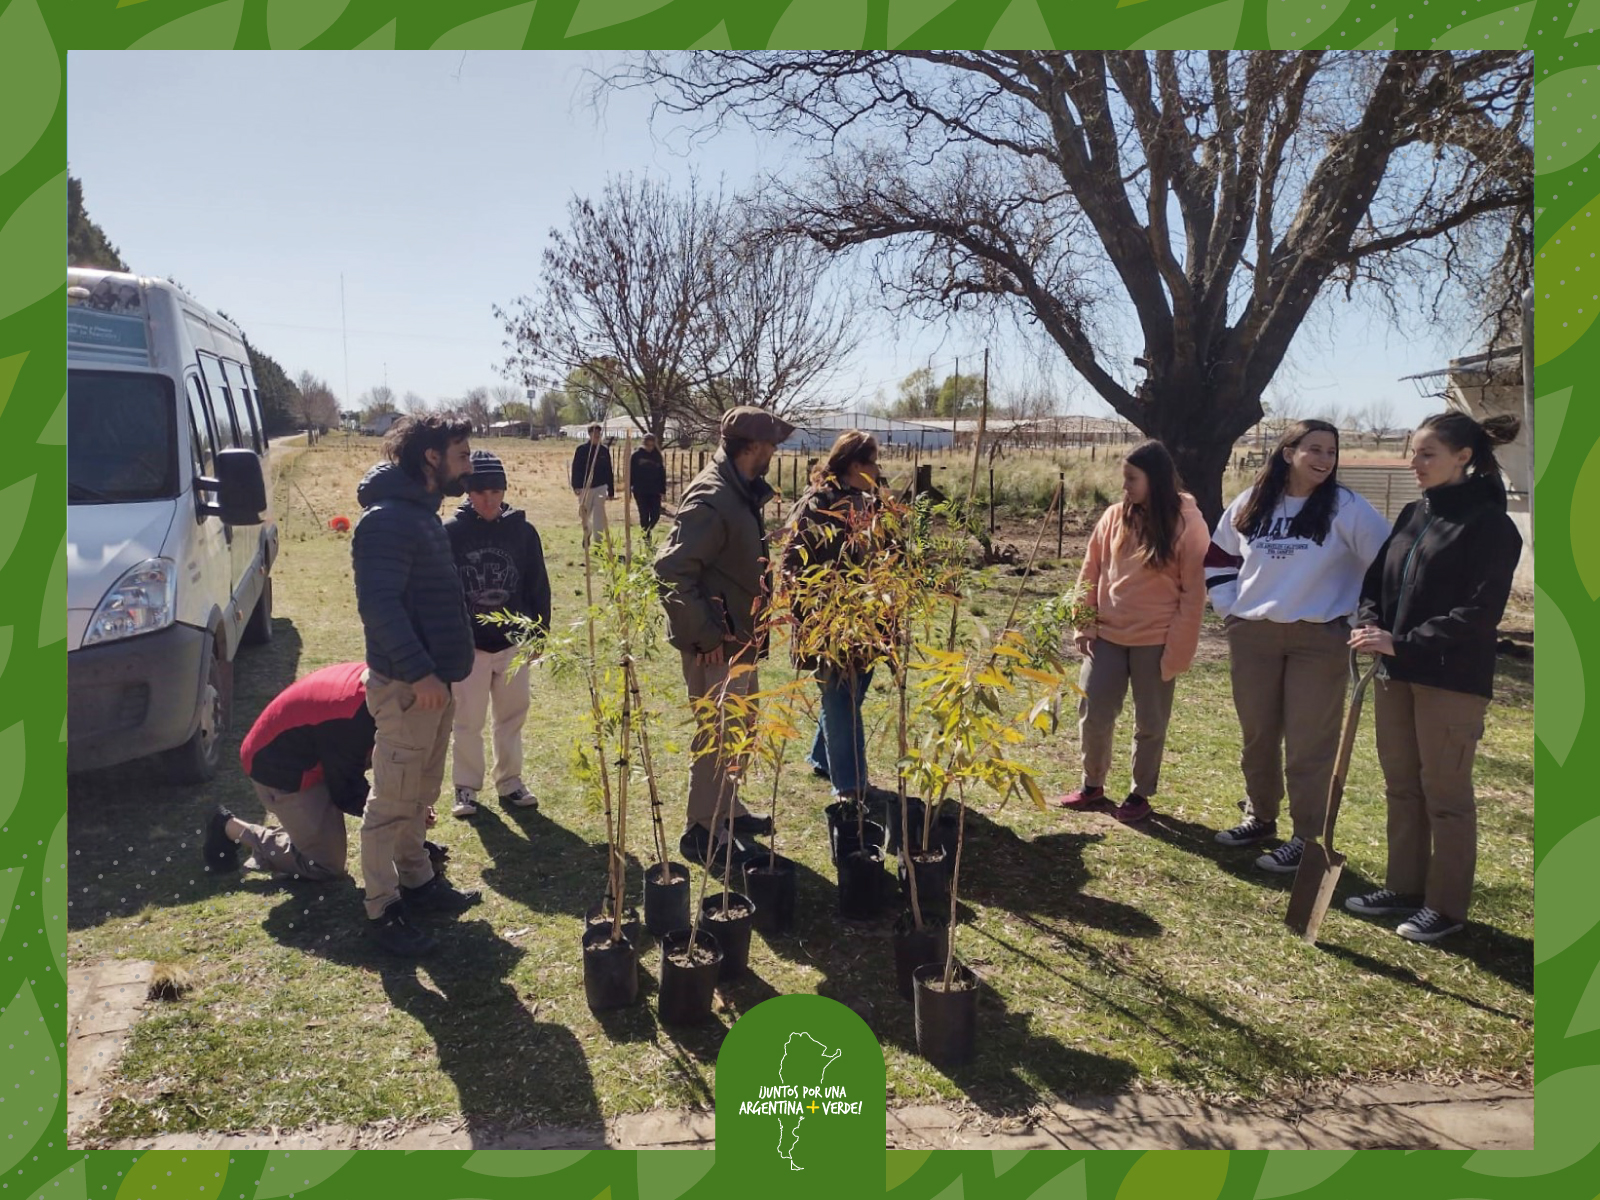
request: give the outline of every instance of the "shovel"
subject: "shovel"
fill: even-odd
[[[1346,858],[1334,849],[1333,835],[1366,691],[1382,660],[1378,655],[1364,674],[1360,674],[1356,652],[1352,650],[1350,657],[1350,676],[1354,686],[1350,708],[1344,724],[1338,756],[1330,784],[1322,839],[1307,841],[1296,875],[1285,920],[1286,924],[1307,942],[1314,944],[1321,924],[1326,915]]]

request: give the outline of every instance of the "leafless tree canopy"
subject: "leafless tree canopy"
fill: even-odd
[[[486,432],[492,419],[489,388],[480,386],[469,389],[454,407],[471,423],[476,432]]]
[[[1168,443],[1210,518],[1221,513],[1221,474],[1233,441],[1261,417],[1261,397],[1317,296],[1332,283],[1394,305],[1407,288],[1511,298],[1529,273],[1524,232],[1532,223],[1532,55],[1507,51],[1355,53],[1217,52],[730,52],[641,56],[604,85],[653,89],[660,112],[696,114],[708,130],[729,119],[812,139],[818,153],[804,178],[768,184],[767,223],[776,232],[804,235],[831,252],[871,246],[879,285],[913,313],[1002,306],[1046,332],[1080,376],[1120,415]],[[1143,337],[1138,371],[1106,353],[1105,318],[1115,313]]]
[[[326,381],[307,370],[302,370],[296,379],[295,411],[291,414],[297,425],[303,428],[337,428],[340,418],[337,399]]]
[[[827,254],[807,238],[770,235],[740,219],[747,202],[704,197],[693,183],[681,196],[664,185],[630,178],[609,182],[598,200],[574,199],[569,206],[569,226],[551,231],[538,292],[495,312],[505,329],[503,376],[531,386],[561,385],[599,420],[615,405],[632,415],[641,430],[662,436],[669,416],[687,430],[714,429],[724,408],[743,403],[787,411],[810,404],[856,343],[855,307],[848,294],[828,284]]]

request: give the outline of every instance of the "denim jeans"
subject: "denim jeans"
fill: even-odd
[[[861,707],[873,673],[870,668],[863,673],[842,673],[832,668],[822,668],[816,674],[820,690],[821,714],[815,739],[808,760],[811,766],[828,774],[835,793],[844,794],[861,791],[867,784],[866,749]]]

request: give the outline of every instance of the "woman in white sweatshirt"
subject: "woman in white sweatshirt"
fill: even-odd
[[[1349,618],[1356,612],[1363,575],[1387,540],[1390,525],[1366,500],[1337,482],[1338,429],[1326,421],[1308,420],[1290,426],[1251,487],[1231,502],[1213,534],[1207,584],[1214,609],[1224,618],[1230,652],[1233,697],[1242,732],[1241,765],[1246,785],[1245,820],[1215,837],[1222,845],[1248,846],[1276,836],[1280,807],[1287,790],[1293,836],[1255,861],[1258,869],[1287,874],[1297,870],[1306,840],[1320,837],[1347,693]]]

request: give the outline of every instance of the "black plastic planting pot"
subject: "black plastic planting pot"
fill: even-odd
[[[639,990],[638,958],[636,946],[625,937],[613,940],[609,925],[598,924],[587,927],[582,938],[584,983],[587,1002],[592,1011],[599,1012],[630,1006],[637,1002]]]
[[[949,906],[949,866],[951,861],[942,848],[936,848],[932,851],[915,853],[910,857],[916,879],[918,904],[925,916],[931,911],[937,912]],[[911,901],[911,891],[905,860],[897,861],[897,876],[903,898],[909,907]]]
[[[652,864],[644,873],[644,924],[649,933],[658,938],[676,929],[687,929],[690,923],[691,892],[689,868],[682,864],[670,861],[666,866],[666,880],[660,863]]]
[[[746,972],[753,920],[758,908],[750,898],[738,893],[726,893],[728,908],[726,918],[723,912],[724,892],[704,897],[701,904],[701,928],[712,930],[723,953],[718,979],[726,980],[738,977]]]
[[[743,891],[755,904],[754,928],[769,936],[787,934],[793,929],[796,899],[796,875],[794,862],[786,857],[760,854],[745,863],[743,870]]]
[[[856,826],[861,807],[857,802],[850,800],[839,800],[826,806],[824,810],[828,825],[831,857],[833,862],[837,864],[840,852],[841,836],[846,840],[846,850],[856,847],[859,843]]]
[[[915,1028],[918,1052],[931,1063],[942,1068],[957,1066],[970,1062],[974,1054],[975,1046],[978,989],[975,975],[958,962],[955,966],[951,991],[943,990],[944,963],[922,965],[913,972]]]
[[[846,919],[869,920],[877,916],[881,905],[885,877],[882,849],[876,845],[843,853],[837,864],[839,915]]]
[[[711,1017],[715,990],[723,954],[715,936],[705,928],[698,931],[692,961],[687,953],[689,946],[689,929],[666,933],[662,940],[662,960],[658,1012],[662,1024],[685,1025],[702,1023]]]
[[[609,896],[589,908],[586,915],[586,928],[597,928],[611,930],[613,913]],[[624,937],[636,948],[641,944],[643,930],[640,921],[638,909],[631,906],[624,910],[621,931]],[[686,920],[683,927],[688,927]]]
[[[887,829],[887,850],[890,855],[898,855],[901,845],[901,823],[898,795],[890,793],[884,803],[884,823]],[[908,797],[906,803],[907,819],[910,845],[920,849],[925,808],[923,801],[915,797]]]
[[[947,952],[947,932],[946,919],[941,915],[935,915],[924,910],[923,930],[916,929],[911,911],[904,912],[894,925],[891,938],[895,963],[898,990],[906,1001],[914,1000],[913,973],[920,966],[937,963],[942,966]]]
[[[831,831],[833,836],[833,855],[836,866],[842,857],[853,851],[863,849],[881,851],[886,841],[886,831],[880,823],[868,819],[858,823],[853,819]]]

